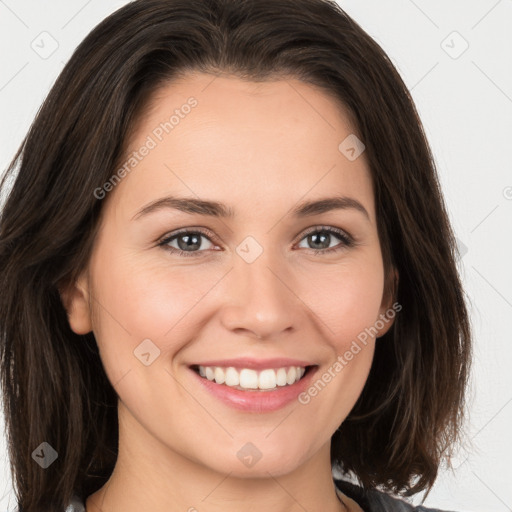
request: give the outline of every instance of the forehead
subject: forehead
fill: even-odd
[[[339,149],[340,143],[356,131],[344,107],[321,89],[291,78],[260,82],[253,82],[230,76],[217,76],[200,73],[190,73],[161,87],[152,97],[129,142],[125,163],[134,152],[140,154],[114,192],[116,202],[123,201],[129,208],[167,193],[211,198],[234,204],[260,206],[265,202],[277,204],[336,192],[366,197],[367,208],[373,215],[373,205],[367,202],[372,195],[371,178],[363,155],[351,162]]]

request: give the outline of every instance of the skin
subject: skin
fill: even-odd
[[[119,458],[109,482],[86,500],[87,511],[188,511],[229,512],[265,510],[269,512],[361,510],[353,500],[338,501],[331,476],[330,439],[358,399],[369,373],[376,339],[370,337],[366,346],[306,406],[295,402],[277,411],[258,414],[235,410],[207,393],[187,367],[195,362],[233,357],[295,357],[319,365],[317,376],[324,374],[365,328],[372,326],[393,303],[384,289],[384,270],[377,229],[372,181],[364,154],[351,162],[338,149],[340,142],[355,131],[344,111],[323,91],[292,78],[256,83],[233,77],[192,73],[164,86],[153,99],[129,144],[131,151],[141,147],[153,130],[192,95],[199,103],[105,198],[101,224],[88,267],[77,282],[62,293],[72,329],[78,333],[94,332],[105,370],[119,397]],[[169,194],[220,201],[235,209],[234,219],[222,219],[164,208],[133,220],[140,208]],[[354,208],[339,209],[300,219],[288,212],[300,202],[339,194],[356,199],[366,208],[369,218]],[[156,243],[181,228],[208,228],[216,238],[205,236],[192,258],[173,254]],[[324,226],[342,229],[356,239],[356,246],[346,247],[334,233],[323,247],[339,247],[340,251],[317,254],[305,230]],[[264,251],[250,265],[235,250],[247,236],[252,236]],[[142,340],[150,338],[161,354],[147,367],[133,353]],[[235,454],[249,441],[263,454],[253,467],[245,467]],[[375,337],[382,336],[392,324],[391,319]],[[169,244],[179,249],[179,238]]]

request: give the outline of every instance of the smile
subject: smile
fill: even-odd
[[[269,413],[283,408],[297,402],[298,395],[310,386],[313,378],[318,369],[318,365],[296,366],[282,366],[283,362],[270,369],[262,365],[252,365],[260,368],[247,368],[242,366],[190,365],[189,370],[202,391],[222,402],[229,407],[249,413]]]
[[[240,390],[272,390],[281,387],[293,385],[301,379],[306,372],[306,367],[294,366],[264,369],[260,371],[254,369],[246,368],[238,369],[234,367],[206,366],[198,366],[193,368],[201,377],[220,384]]]

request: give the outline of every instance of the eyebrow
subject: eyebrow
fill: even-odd
[[[167,196],[154,201],[145,206],[135,214],[132,220],[136,220],[144,216],[159,210],[167,208],[175,209],[186,213],[223,218],[234,218],[235,214],[234,209],[220,202],[193,198],[187,198],[171,196]],[[363,205],[356,199],[344,196],[334,196],[310,201],[302,202],[292,209],[291,214],[296,217],[300,218],[312,216],[339,209],[353,209],[362,213],[370,221],[369,214]]]

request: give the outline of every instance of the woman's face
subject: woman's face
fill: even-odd
[[[381,321],[391,302],[385,300],[383,263],[377,231],[372,184],[364,153],[354,142],[353,129],[343,111],[325,93],[297,79],[258,83],[197,73],[166,86],[155,97],[130,142],[128,151],[137,153],[120,174],[105,199],[102,221],[88,268],[71,295],[70,324],[77,333],[94,332],[105,370],[119,397],[121,448],[156,458],[164,456],[185,457],[189,462],[235,476],[277,475],[292,471],[318,453],[327,458],[330,439],[355,404],[369,373],[375,342],[393,323]],[[316,202],[330,198],[339,199],[338,208]],[[297,382],[292,367],[304,368],[304,376]]]

